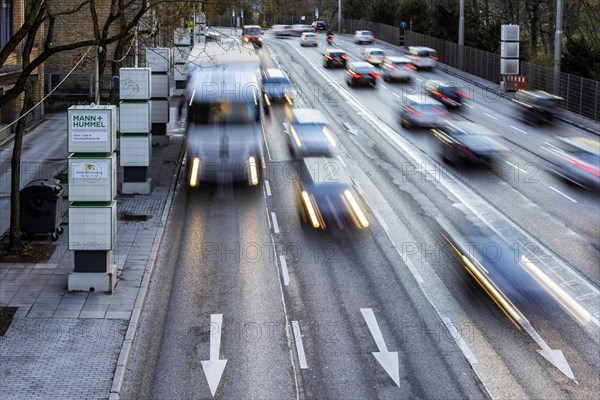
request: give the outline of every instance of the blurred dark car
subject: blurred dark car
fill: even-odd
[[[403,127],[412,128],[412,127],[429,128],[433,128],[443,126],[446,122],[449,115],[445,106],[438,101],[426,96],[404,94],[402,97],[400,111],[400,122]]]
[[[288,102],[291,106],[292,102],[292,97],[290,93],[290,81],[286,75],[279,68],[268,68],[261,71],[262,83],[263,107],[266,114],[269,114],[272,103],[279,103]]]
[[[315,21],[311,24],[315,31],[320,30],[327,30],[327,24],[323,21]]]
[[[440,152],[444,159],[457,164],[466,162],[473,163],[487,163],[491,162],[495,159],[504,157],[509,151],[509,148],[500,143],[501,137],[490,130],[478,124],[468,121],[448,121],[445,125],[432,130],[433,135],[439,141],[440,147]]]
[[[205,31],[205,40],[208,41],[220,41],[221,38],[221,34],[215,29],[211,27],[207,27]]]
[[[370,85],[375,87],[377,83],[377,80],[380,76],[377,71],[375,67],[369,63],[365,62],[353,62],[348,64],[346,74],[346,81],[349,86],[362,85]]]
[[[335,138],[329,128],[329,123],[320,110],[305,108],[292,109],[292,115],[289,136],[289,144],[293,154],[297,158],[302,157],[326,155],[328,156],[333,155],[334,149],[337,145]]]
[[[447,83],[435,80],[428,80],[426,83],[426,91],[428,95],[443,103],[448,107],[455,108],[461,107],[463,101],[469,98],[468,95],[461,91],[459,87],[452,83]]]
[[[256,25],[244,25],[242,32],[242,38],[245,43],[252,43],[259,47],[262,47],[262,31],[260,26]]]
[[[325,50],[323,57],[323,64],[325,68],[346,68],[348,57],[344,50],[329,48]]]
[[[558,113],[560,103],[563,99],[561,97],[550,94],[546,92],[537,90],[533,91],[522,90],[516,92],[514,102],[519,105],[521,118],[527,122],[537,124],[551,122]]]
[[[323,157],[312,157],[303,159],[300,163],[299,179],[296,186],[301,219],[304,224],[319,229],[333,228],[343,230],[368,228],[369,224],[362,199],[354,188],[350,177],[338,159]]]
[[[454,254],[469,274],[484,290],[510,319],[515,324],[521,324],[527,322],[520,309],[548,298],[544,290],[533,277],[541,272],[527,258],[525,249],[521,254],[509,243],[498,235],[491,233],[484,234],[478,227],[472,226],[461,227],[467,232],[461,237],[453,236],[446,231],[442,230],[443,239],[449,247],[447,254]]]
[[[549,160],[552,164],[551,170],[558,175],[567,180],[580,186],[590,189],[598,189],[600,186],[600,142],[590,138],[584,137],[564,137],[558,139],[550,149],[551,153]]]

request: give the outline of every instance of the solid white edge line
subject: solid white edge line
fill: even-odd
[[[278,234],[280,231],[279,232],[279,227],[277,219],[276,214],[275,212],[271,212],[272,225],[273,227],[274,233]]]
[[[497,120],[498,118],[489,114],[484,112],[483,114],[492,119]]]
[[[346,168],[347,166],[345,162],[343,160],[340,155],[337,155],[337,157],[341,164]]]
[[[443,322],[450,333],[451,336],[455,341],[465,356],[471,364],[476,364],[479,362],[470,348],[464,340],[461,334],[448,317],[441,315],[440,316]]]
[[[505,164],[506,163],[512,167],[524,173],[526,173],[528,172],[520,168],[514,164],[513,164],[510,162],[505,160]]]
[[[516,127],[512,125],[510,125],[511,128],[519,132],[524,134],[528,134],[527,132]]]
[[[305,352],[304,350],[302,337],[298,321],[292,321],[293,330],[295,339],[296,346],[298,354],[298,357],[301,369],[308,369]]]
[[[552,186],[549,186],[550,189],[563,196],[569,200],[575,203],[578,201],[569,196],[557,189]]]
[[[284,283],[285,286],[289,285],[289,275],[286,261],[285,256],[281,255],[279,257],[282,270],[282,274]]]
[[[266,136],[265,128],[265,124],[261,124],[261,128],[263,137],[269,160],[270,161],[272,161],[271,155],[269,147]],[[263,164],[263,167],[264,169],[264,165]],[[263,163],[264,164],[264,160]]]
[[[389,228],[381,216],[376,210],[371,207],[373,213],[375,217],[380,224],[384,229],[386,231],[390,230],[389,229]]]
[[[268,180],[265,180],[264,182],[267,196],[271,196],[271,193],[270,184]]]

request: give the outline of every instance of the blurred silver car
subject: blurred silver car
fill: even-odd
[[[363,55],[364,61],[368,62],[373,65],[378,66],[383,62],[385,57],[385,53],[383,49],[377,48],[366,48],[364,51]]]
[[[355,33],[354,38],[354,42],[358,44],[367,43],[373,43],[375,37],[371,31],[361,30],[357,30]]]
[[[429,97],[416,95],[408,95],[406,94],[402,97],[400,113],[400,121],[402,126],[407,128],[412,127],[431,128],[443,126],[446,122],[449,114],[445,106],[441,103]]]
[[[549,160],[552,164],[551,171],[565,179],[580,186],[590,189],[598,189],[600,186],[600,142],[591,138],[583,137],[560,137],[550,149],[551,153]]]
[[[292,115],[289,136],[289,145],[293,155],[297,158],[301,157],[327,155],[332,155],[337,144],[336,140],[329,128],[327,120],[319,110],[306,108],[292,109]]]
[[[409,58],[400,56],[386,56],[383,61],[381,65],[383,77],[384,81],[400,80],[405,81],[409,81],[412,79],[414,72],[416,68],[411,64],[411,60]]]
[[[445,126],[432,130],[434,137],[438,139],[440,146],[440,153],[445,160],[458,164],[467,162],[474,163],[489,163],[495,159],[504,157],[509,151],[508,147],[500,143],[501,137],[497,134],[486,128],[473,122],[467,121],[448,121]]]
[[[301,37],[300,38],[300,45],[303,46],[318,46],[318,36],[314,33],[302,33]]]

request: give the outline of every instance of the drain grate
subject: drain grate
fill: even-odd
[[[147,221],[151,219],[153,217],[150,215],[140,215],[124,213],[121,213],[118,218],[123,221]]]

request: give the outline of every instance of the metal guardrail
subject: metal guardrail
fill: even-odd
[[[459,59],[458,44],[453,42],[407,30],[404,30],[404,46],[417,45],[431,47],[437,50],[441,62],[492,82],[499,83],[501,79],[500,68],[500,55],[464,45],[462,65]],[[564,100],[561,105],[566,109],[600,122],[600,82],[564,72],[560,73],[560,95]],[[344,32],[351,33],[357,30],[371,30],[377,38],[396,45],[400,45],[400,28],[379,23],[359,20],[344,19]],[[521,75],[527,76],[527,83],[528,89],[537,89],[552,92],[553,80],[553,70],[527,62],[521,62]]]

